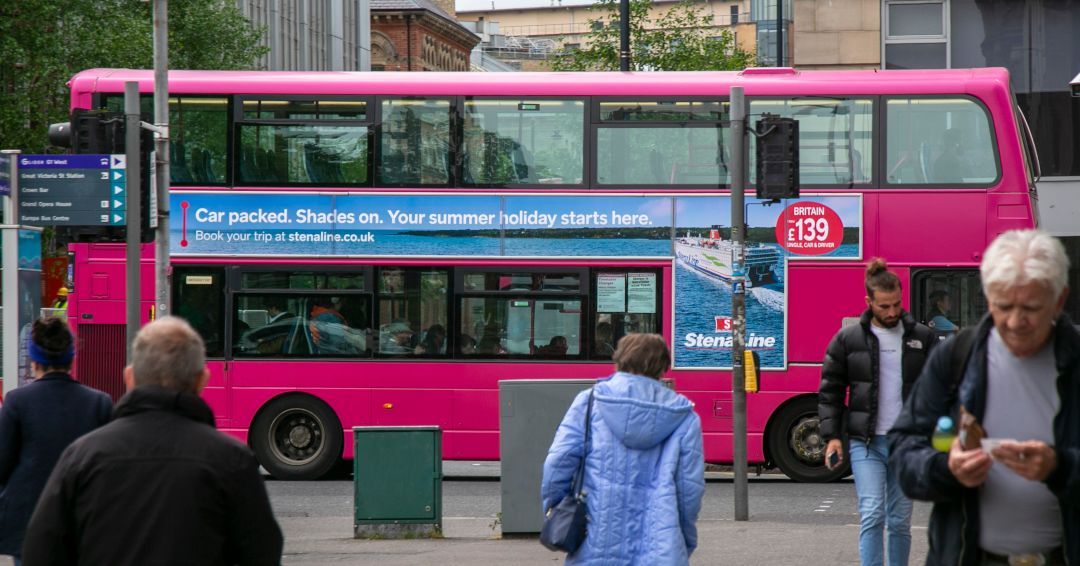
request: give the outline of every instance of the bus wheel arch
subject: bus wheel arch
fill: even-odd
[[[290,393],[273,398],[260,408],[252,422],[248,438],[249,443],[259,462],[274,478],[284,480],[313,480],[322,477],[332,470],[343,454],[343,428],[337,415],[324,401],[312,395],[301,393]]]
[[[767,461],[776,466],[790,478],[799,482],[816,483],[835,481],[850,474],[850,465],[847,457],[839,469],[830,471],[824,465],[824,454],[825,442],[820,436],[817,413],[817,395],[800,395],[786,401],[776,410],[766,426],[764,444],[764,450]]]

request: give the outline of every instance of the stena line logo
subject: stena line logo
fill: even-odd
[[[718,336],[701,333],[691,332],[686,335],[684,341],[684,346],[689,349],[705,350],[718,349],[731,349],[733,338],[731,335],[722,336]],[[755,333],[751,332],[746,341],[746,347],[751,349],[768,350],[776,347],[776,338],[773,336],[760,336]]]

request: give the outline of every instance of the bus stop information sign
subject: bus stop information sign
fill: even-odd
[[[126,222],[126,155],[82,154],[78,155],[18,155],[19,186],[18,223],[31,226],[123,226]]]

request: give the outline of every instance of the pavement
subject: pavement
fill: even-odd
[[[549,551],[540,545],[535,536],[502,536],[497,519],[445,516],[442,539],[382,540],[353,540],[351,519],[336,517],[278,517],[286,536],[283,564],[330,565],[352,564],[407,565],[497,565],[532,566],[560,564],[566,555]],[[756,517],[751,500],[749,521],[719,520],[698,521],[699,547],[691,558],[692,565],[730,564],[754,566],[859,564],[857,544],[859,528],[856,520],[849,524],[819,524],[803,517],[801,524],[781,519]],[[498,478],[498,462],[444,462],[444,480]],[[927,543],[925,526],[913,526],[910,564],[925,563]],[[731,471],[715,468],[705,473],[708,482],[731,482]],[[733,505],[733,500],[705,501],[712,505]],[[769,473],[759,477],[750,474],[754,481],[770,481]],[[774,480],[787,482],[786,477],[773,475]]]
[[[352,517],[329,516],[319,513],[301,513],[277,517],[285,535],[285,550],[282,563],[327,566],[355,564],[377,564],[381,566],[443,565],[494,566],[498,565],[533,566],[560,564],[566,555],[549,551],[540,545],[535,536],[502,536],[497,518],[444,516],[443,537],[438,539],[360,540],[352,538]],[[691,565],[725,564],[755,566],[859,564],[857,545],[859,527],[855,519],[849,524],[838,524],[799,517],[797,522],[789,515],[755,514],[754,503],[751,499],[749,521],[719,520],[698,520],[699,547],[691,558]],[[444,480],[479,479],[498,480],[499,462],[444,462]],[[925,563],[927,544],[925,525],[913,525],[910,565]],[[713,467],[705,473],[707,482],[732,482],[732,473],[726,469]],[[783,476],[771,475],[756,476],[751,472],[752,481],[788,481]],[[734,505],[730,498],[707,499],[705,505]],[[0,566],[12,564],[7,557],[0,557]]]

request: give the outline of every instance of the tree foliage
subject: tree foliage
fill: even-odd
[[[48,124],[67,120],[70,97],[66,84],[75,73],[89,68],[153,68],[152,3],[139,0],[23,0],[0,2],[0,148],[17,148],[29,153],[42,153],[48,148],[46,136]],[[252,27],[233,2],[226,0],[169,0],[169,67],[176,69],[249,69],[266,50],[258,45],[264,30]]]
[[[714,17],[691,0],[684,0],[654,20],[650,20],[649,10],[652,5],[651,0],[630,0],[631,70],[648,71],[734,70],[740,70],[754,64],[754,54],[738,48],[733,34],[729,29],[713,27]],[[592,31],[586,35],[586,43],[581,48],[564,50],[563,54],[553,60],[552,67],[560,71],[619,71],[619,0],[599,0],[590,9],[598,14],[598,18],[589,20]]]

